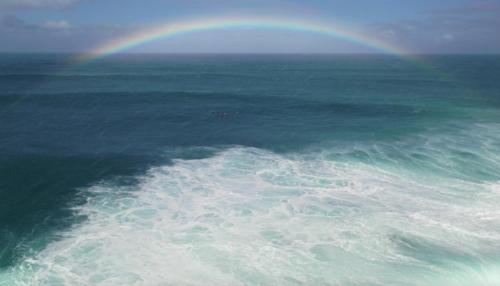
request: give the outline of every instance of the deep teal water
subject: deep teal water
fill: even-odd
[[[69,55],[26,55],[0,54],[0,285],[500,285],[500,56],[434,56],[427,59],[439,72],[387,56],[239,55],[122,55],[83,65],[70,65]]]

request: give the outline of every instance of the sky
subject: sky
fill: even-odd
[[[152,28],[162,24],[206,18],[243,17],[283,17],[291,19],[339,24],[351,30],[418,54],[496,54],[500,52],[500,0],[421,0],[417,1],[389,0],[173,0],[0,0],[0,52],[87,52],[110,41],[128,36],[142,30]],[[333,37],[305,32],[274,29],[219,29],[186,34],[154,41],[132,48],[126,52],[183,53],[363,53],[378,52],[369,47]]]

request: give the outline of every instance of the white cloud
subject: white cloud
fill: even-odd
[[[0,0],[0,8],[24,9],[30,9],[51,8],[61,8],[66,7],[82,1],[80,0]]]
[[[386,30],[382,30],[382,35],[386,37],[394,37],[396,35],[396,31],[393,29],[384,29]]]
[[[443,35],[443,39],[449,41],[451,41],[455,39],[455,36],[453,34],[447,33]]]
[[[56,29],[54,30],[69,29],[73,27],[68,23],[68,22],[64,20],[59,20],[61,21],[48,21],[40,25],[40,27],[47,29]]]

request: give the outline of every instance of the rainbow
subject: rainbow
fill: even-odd
[[[168,23],[155,27],[143,30],[124,37],[108,42],[79,57],[79,61],[88,61],[97,59],[125,51],[138,46],[160,39],[173,37],[185,34],[210,30],[223,29],[253,28],[258,29],[277,29],[313,33],[324,35],[340,39],[371,48],[376,51],[412,59],[411,52],[395,46],[370,36],[362,34],[338,25],[293,19],[263,18],[252,17],[248,18],[238,17],[236,18],[226,17],[217,18]]]

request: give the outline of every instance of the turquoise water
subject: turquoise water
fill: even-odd
[[[120,56],[85,65],[69,66],[68,55],[0,55],[0,285],[465,285],[500,285],[500,56],[437,56],[426,59],[436,70],[425,69],[396,58],[380,56],[232,55],[148,55]]]

